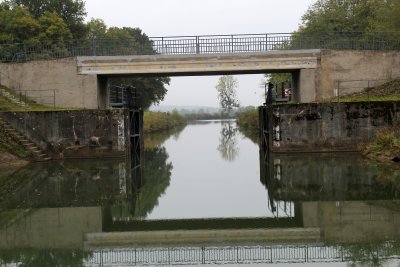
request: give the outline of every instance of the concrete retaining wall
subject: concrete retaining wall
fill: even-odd
[[[98,109],[98,84],[96,75],[82,75],[78,74],[75,57],[69,59],[47,61],[36,61],[24,63],[14,63],[0,64],[0,84],[4,85],[32,98],[38,103],[49,106],[70,107],[93,109]]]
[[[317,77],[316,84],[315,100],[321,100],[335,96],[335,89],[337,89],[337,81],[340,80],[346,81],[353,80],[383,80],[382,82],[393,79],[400,78],[400,51],[365,51],[343,50],[321,50],[321,59],[319,73]],[[364,88],[360,87],[358,91],[362,90]]]
[[[400,121],[400,101],[391,101],[389,102],[367,102],[345,103],[316,103],[273,106],[272,126],[273,124],[272,151],[277,152],[297,152],[340,151],[357,151],[361,143],[369,141],[374,136],[376,131],[392,124]]]
[[[88,158],[111,157],[122,157],[126,155],[129,143],[128,128],[128,112],[124,110],[77,110],[75,111],[24,112],[6,112],[2,113],[3,117],[17,130],[39,146],[43,150],[54,158]]]

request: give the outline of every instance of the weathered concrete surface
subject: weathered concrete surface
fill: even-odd
[[[53,105],[53,89],[55,93],[55,106],[64,107],[74,107],[92,109],[98,109],[98,99],[97,101],[98,90],[97,77],[94,75],[80,75],[77,71],[76,58],[47,61],[35,61],[24,63],[7,63],[0,64],[0,84],[13,89],[25,95],[25,90],[28,97],[31,97],[40,104],[51,106]]]
[[[187,74],[199,74],[233,72],[264,72],[267,70],[281,70],[308,69],[317,68],[317,61],[319,60],[320,50],[295,50],[291,51],[271,51],[255,53],[223,54],[174,55],[128,56],[78,57],[78,67],[79,73],[84,74],[110,75],[111,74],[145,74],[149,75],[172,74],[176,75],[180,73]]]
[[[322,50],[321,53],[320,72],[318,80],[319,86],[316,87],[316,100],[326,99],[335,95],[335,90],[337,87],[336,80],[342,80],[346,81],[353,80],[377,80],[381,79],[386,80],[400,78],[400,51],[364,51],[342,50]],[[357,89],[362,91],[362,88]]]
[[[387,102],[364,102],[342,103],[316,103],[288,105],[281,105],[273,106],[273,133],[272,151],[277,152],[307,152],[330,151],[358,151],[359,145],[373,138],[377,130],[385,126],[389,126],[396,122],[400,121],[400,101],[389,101]]]
[[[37,112],[6,112],[2,113],[3,118],[7,120],[12,126],[32,141],[53,158],[88,158],[123,157],[127,155],[129,142],[128,135],[129,127],[125,127],[128,123],[128,112],[124,110],[78,110],[74,111],[59,111]]]
[[[196,230],[156,231],[132,232],[89,233],[85,235],[85,248],[118,246],[137,245],[195,244],[202,244],[235,243],[235,242],[252,244],[296,241],[300,242],[315,241],[320,241],[320,228],[282,228],[280,229],[264,229],[222,230]]]

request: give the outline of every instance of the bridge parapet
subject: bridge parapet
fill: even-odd
[[[363,33],[285,33],[263,34],[217,35],[191,36],[151,37],[140,40],[131,38],[121,39],[92,39],[70,40],[56,40],[49,44],[11,43],[0,44],[0,62],[23,62],[35,60],[44,60],[83,56],[112,56],[145,55],[159,54],[164,55],[198,54],[243,53],[260,52],[282,50],[325,49],[356,50],[400,50],[399,33],[372,33],[367,36]]]

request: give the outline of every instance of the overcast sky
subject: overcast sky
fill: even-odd
[[[104,20],[107,26],[117,26],[140,27],[149,37],[166,36],[229,34],[272,33],[288,33],[297,30],[301,17],[315,0],[191,0],[86,0],[86,6],[88,21],[92,18],[99,18]],[[218,101],[215,87],[219,76],[204,76],[202,77],[173,77],[166,96],[161,105],[174,105],[183,106],[192,105],[217,107]],[[242,106],[253,105],[260,105],[262,101],[262,94],[263,90],[259,85],[263,77],[262,75],[238,75],[239,86],[237,90],[239,101]]]

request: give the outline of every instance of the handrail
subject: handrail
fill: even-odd
[[[253,34],[210,35],[153,37],[136,39],[132,38],[120,39],[101,38],[73,40],[55,40],[44,43],[6,43],[0,44],[0,62],[23,62],[35,60],[44,60],[83,56],[111,56],[144,55],[163,54],[161,55],[227,53],[237,53],[262,52],[276,50],[320,49],[383,50],[400,50],[400,33],[394,32],[383,32],[367,33],[355,32],[333,33],[275,33]]]

